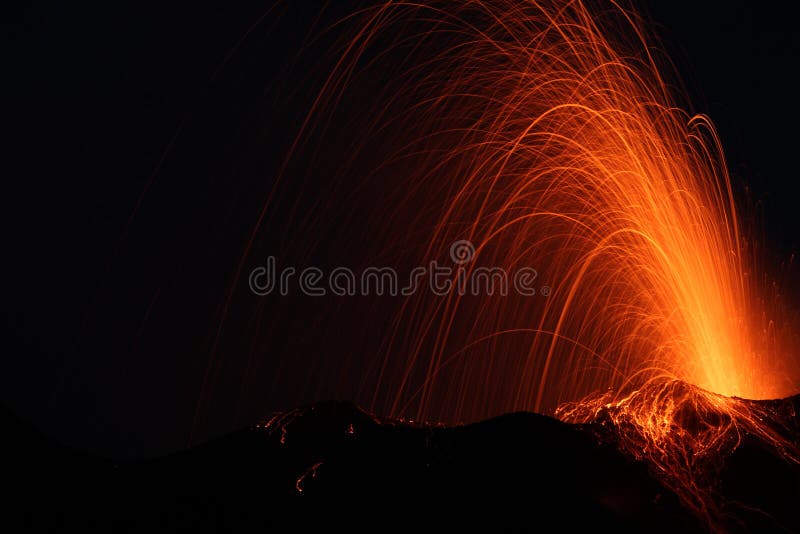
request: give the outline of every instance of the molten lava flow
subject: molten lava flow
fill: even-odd
[[[725,458],[737,448],[746,436],[752,436],[790,462],[800,463],[800,453],[793,441],[793,432],[787,425],[796,415],[766,404],[718,395],[678,381],[655,381],[636,390],[623,399],[617,399],[609,392],[562,405],[557,409],[556,416],[566,422],[594,424],[600,439],[613,441],[632,457],[649,462],[667,486],[678,494],[685,504],[712,527],[718,527],[720,519],[728,515],[735,515],[736,507],[715,499],[714,491]]]
[[[466,238],[477,246],[474,261],[465,268],[496,267],[511,273],[523,266],[536,268],[541,285],[553,286],[549,296],[418,294],[405,300],[385,347],[385,357],[366,382],[375,383],[372,408],[379,412],[450,421],[472,420],[511,410],[541,410],[575,422],[593,421],[602,414],[618,425],[625,448],[651,461],[690,504],[707,515],[693,457],[719,452],[737,441],[740,432],[759,432],[780,448],[782,442],[744,403],[729,397],[773,398],[796,394],[800,376],[790,332],[777,300],[771,297],[743,231],[721,145],[711,122],[703,115],[688,115],[673,76],[637,14],[615,3],[592,6],[582,1],[474,1],[420,4],[395,0],[361,12],[359,32],[345,47],[312,112],[334,105],[355,77],[384,58],[364,52],[377,43],[406,56],[378,97],[364,136],[383,137],[396,148],[383,166],[403,175],[397,193],[387,193],[383,219],[409,229],[393,233],[393,247],[419,255],[419,266],[445,259],[449,244]],[[691,425],[686,422],[687,405],[700,418]],[[426,236],[421,246],[402,236]]]

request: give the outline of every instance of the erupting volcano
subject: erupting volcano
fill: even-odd
[[[454,520],[441,495],[461,504],[459,522],[483,512],[497,525],[532,523],[549,514],[563,525],[729,531],[751,527],[800,529],[800,345],[793,291],[780,283],[788,267],[759,235],[759,215],[727,141],[683,81],[647,12],[628,0],[359,0],[356,5],[276,1],[262,13],[232,10],[229,34],[167,10],[130,23],[135,43],[120,29],[119,54],[78,49],[69,59],[98,55],[84,74],[103,73],[100,90],[63,101],[97,107],[86,144],[78,134],[70,158],[90,153],[102,179],[70,189],[42,211],[44,244],[21,308],[32,326],[17,335],[49,358],[18,358],[46,395],[32,412],[89,450],[90,436],[134,462],[117,464],[54,446],[0,410],[17,440],[4,440],[2,451],[15,482],[37,510],[45,494],[65,523],[116,525],[121,517],[138,526],[257,524],[276,513],[264,504],[286,500],[300,508],[344,496],[354,519],[374,496],[398,510],[436,506],[449,528]],[[100,99],[114,88],[152,114],[130,110],[109,120]],[[112,121],[131,128],[128,149],[98,150],[113,143]],[[107,186],[105,158],[131,174],[131,184]],[[60,300],[41,281],[76,273]],[[48,320],[58,326],[40,346],[32,343]],[[8,389],[24,400],[31,390],[15,378]],[[153,115],[169,124],[170,136],[149,125]],[[90,491],[73,493],[73,480],[91,480]],[[191,47],[171,27],[189,27]],[[174,455],[147,461],[141,457],[182,448]],[[72,142],[73,115],[68,130],[54,145]],[[149,95],[163,83],[164,106]],[[125,160],[157,152],[153,163]],[[48,316],[43,303],[65,308]],[[196,97],[177,96],[199,84]],[[181,113],[168,114],[170,96]],[[166,24],[143,23],[159,14]]]
[[[758,433],[796,461],[796,448],[769,425],[767,417],[739,399],[772,399],[796,394],[800,378],[795,339],[782,304],[746,231],[718,135],[706,115],[691,115],[676,75],[640,16],[618,3],[511,1],[418,4],[393,0],[354,14],[358,31],[345,44],[303,126],[309,129],[329,115],[360,71],[383,59],[384,49],[402,49],[405,58],[364,112],[368,118],[357,136],[383,138],[392,148],[370,179],[379,180],[384,167],[403,165],[400,191],[383,199],[385,221],[395,248],[419,252],[419,266],[441,258],[452,242],[467,239],[477,247],[466,274],[479,265],[506,270],[532,265],[552,289],[548,295],[416,295],[404,302],[387,338],[379,367],[365,372],[364,388],[374,390],[369,407],[378,414],[454,423],[520,410],[548,413],[571,423],[589,423],[604,413],[620,428],[622,447],[652,462],[680,495],[701,514],[709,514],[701,482],[692,478],[704,459],[729,452],[742,432]],[[679,416],[689,407],[698,419],[693,426]],[[358,144],[349,157],[359,158]]]

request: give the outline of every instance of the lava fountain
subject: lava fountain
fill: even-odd
[[[359,29],[342,54],[309,115],[308,122],[327,105],[333,108],[358,70],[383,58],[366,52],[388,33],[386,48],[405,46],[406,59],[370,114],[376,118],[358,135],[384,137],[397,148],[388,161],[414,161],[403,167],[402,193],[385,200],[397,207],[381,211],[386,221],[410,210],[428,214],[403,226],[426,225],[419,266],[441,258],[452,242],[465,238],[477,246],[470,270],[480,264],[507,270],[532,265],[553,289],[546,297],[481,295],[415,296],[404,304],[388,341],[375,391],[394,391],[389,412],[415,411],[418,418],[452,419],[481,417],[482,407],[551,411],[561,403],[610,390],[618,400],[652,382],[682,381],[721,395],[756,399],[777,398],[797,393],[799,371],[787,319],[744,234],[720,140],[708,117],[687,114],[676,77],[637,13],[614,2],[592,7],[576,2],[484,2],[430,3],[386,2],[358,13]],[[411,250],[397,231],[392,238]]]
[[[408,231],[392,233],[393,247],[417,252],[422,265],[441,259],[452,242],[468,239],[476,248],[467,272],[484,265],[511,271],[522,266],[534,266],[542,283],[553,287],[548,295],[414,295],[403,302],[370,378],[372,408],[380,413],[450,421],[472,420],[505,411],[535,409],[571,422],[592,422],[604,414],[626,431],[621,442],[633,453],[649,460],[700,514],[710,515],[698,475],[698,458],[721,453],[744,431],[759,433],[791,456],[790,446],[741,398],[766,399],[796,394],[800,376],[793,335],[781,304],[763,273],[740,215],[719,137],[707,116],[693,115],[677,76],[641,17],[632,9],[615,2],[496,1],[385,2],[353,14],[358,30],[342,47],[340,57],[309,113],[303,132],[332,109],[362,71],[384,60],[382,50],[401,50],[404,58],[375,97],[360,137],[385,139],[392,152],[369,179],[377,180],[383,167],[403,168],[401,185],[388,196],[382,213],[386,229],[399,220]],[[689,425],[682,419],[687,403],[701,420]]]

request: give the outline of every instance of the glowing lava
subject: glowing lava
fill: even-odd
[[[474,420],[511,410],[528,409],[552,413],[559,405],[610,390],[619,401],[652,382],[682,381],[715,393],[757,399],[784,397],[797,392],[800,376],[791,328],[745,237],[720,141],[708,117],[686,113],[677,79],[636,13],[613,2],[589,8],[585,2],[456,2],[420,4],[393,0],[357,13],[358,32],[347,44],[308,117],[334,107],[358,73],[383,60],[383,47],[406,54],[402,65],[363,113],[370,118],[361,138],[385,138],[391,154],[368,180],[375,180],[392,165],[402,165],[398,192],[387,195],[382,224],[426,237],[421,243],[391,231],[393,248],[419,255],[418,266],[442,260],[451,243],[468,238],[477,248],[467,273],[478,266],[514,271],[522,267],[535,267],[543,284],[553,287],[547,296],[418,294],[404,301],[377,372],[364,382],[375,383],[372,408],[382,413],[445,421]],[[358,144],[348,160],[358,160]],[[409,225],[408,212],[420,213]]]

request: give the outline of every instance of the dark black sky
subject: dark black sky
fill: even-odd
[[[241,7],[231,3],[185,9],[112,3],[88,7],[70,4],[34,5],[5,18],[4,102],[9,115],[4,200],[8,300],[4,311],[9,334],[0,372],[0,401],[51,435],[76,446],[116,456],[139,456],[181,447],[186,442],[229,276],[265,194],[300,116],[286,98],[304,81],[313,65],[295,57],[321,4],[309,2]],[[642,3],[655,21],[699,111],[707,112],[718,125],[734,176],[764,213],[764,242],[782,259],[800,247],[797,194],[800,111],[796,81],[800,36],[792,3],[696,1]],[[321,347],[269,333],[283,331],[293,310],[278,315],[229,323],[226,333],[240,341],[225,345],[227,363],[212,377],[221,396],[206,408],[213,414],[205,432],[219,433],[297,401],[337,392],[318,387],[281,383],[277,374],[263,384],[242,382],[242,376],[260,377],[252,336],[253,328],[267,331],[260,341],[288,354]],[[348,9],[343,1],[327,15],[331,20]],[[347,340],[333,340],[329,348],[334,351]],[[283,397],[266,390],[294,392]]]
[[[800,219],[796,215],[799,171],[793,168],[791,155],[797,151],[799,110],[796,102],[798,91],[796,72],[800,63],[800,37],[793,27],[797,23],[798,10],[793,4],[734,1],[726,2],[708,1],[646,2],[646,9],[660,26],[659,31],[697,105],[695,111],[710,115],[719,129],[730,165],[737,181],[751,189],[751,200],[762,205],[766,220],[768,239],[786,254],[797,251],[800,243]]]

